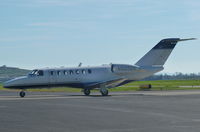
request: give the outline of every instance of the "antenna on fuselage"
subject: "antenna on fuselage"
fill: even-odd
[[[82,65],[81,61],[78,66],[79,67],[83,66]]]

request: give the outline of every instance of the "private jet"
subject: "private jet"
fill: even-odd
[[[137,62],[133,65],[125,64],[111,64],[99,66],[88,67],[78,66],[80,67],[57,68],[34,69],[26,76],[18,77],[11,80],[7,81],[3,84],[4,88],[15,89],[21,89],[20,94],[19,92],[20,97],[24,97],[26,93],[25,94],[25,90],[31,88],[38,88],[65,87],[82,88],[85,95],[90,95],[90,91],[94,89],[99,89],[99,90],[103,97],[108,95],[108,89],[120,86],[131,82],[136,81],[143,79],[163,70],[164,68],[163,66],[174,48],[179,41],[194,40],[195,38],[184,39],[176,38],[168,38],[162,40],[156,45]]]

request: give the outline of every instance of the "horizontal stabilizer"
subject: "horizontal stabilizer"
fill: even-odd
[[[187,39],[179,39],[179,41],[183,41],[192,40],[196,40],[198,38],[189,38]]]

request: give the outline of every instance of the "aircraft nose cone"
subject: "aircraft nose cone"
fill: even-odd
[[[9,87],[9,83],[8,82],[4,82],[3,85],[4,88],[8,88]]]
[[[24,79],[27,77],[18,77],[20,78],[15,78],[10,80],[3,83],[3,87],[6,88],[13,88],[17,86],[22,84]]]
[[[7,81],[3,83],[3,87],[6,88],[8,88],[12,86],[12,82],[8,81]]]

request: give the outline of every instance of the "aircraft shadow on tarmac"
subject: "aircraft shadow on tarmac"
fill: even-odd
[[[101,95],[91,95],[87,96],[83,95],[62,95],[65,96],[80,97],[111,97],[112,95],[103,96]]]

